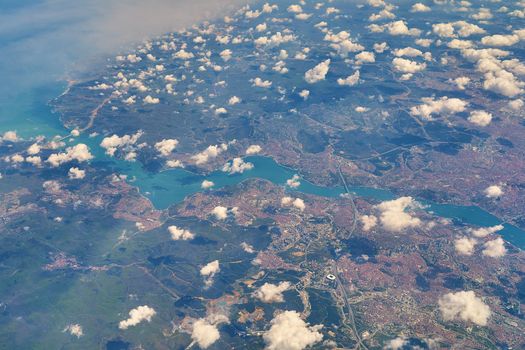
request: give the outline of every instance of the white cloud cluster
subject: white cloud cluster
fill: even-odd
[[[269,37],[269,38],[265,36],[257,38],[254,42],[256,46],[260,46],[275,47],[288,42],[295,40],[295,36],[292,34],[287,34],[283,35],[279,32],[277,32],[277,33]]]
[[[152,308],[146,305],[143,305],[129,311],[129,318],[120,322],[119,324],[119,328],[125,330],[131,326],[135,326],[140,323],[144,321],[151,322],[152,317],[156,315],[156,311]]]
[[[324,40],[330,42],[330,47],[336,50],[339,55],[343,58],[347,57],[350,52],[357,52],[361,51],[365,49],[361,44],[355,43],[351,40],[349,32],[344,31],[338,32],[340,33],[335,34],[329,31],[329,32],[325,34]]]
[[[173,225],[168,227],[168,232],[170,233],[172,241],[173,240],[192,240],[195,236],[193,233],[186,229],[183,229]]]
[[[262,151],[262,147],[259,145],[250,145],[246,150],[246,155],[252,155],[260,153]]]
[[[284,297],[282,293],[290,289],[291,283],[287,281],[283,281],[277,285],[269,283],[265,283],[258,289],[254,292],[254,296],[258,299],[265,303],[279,303],[284,302]]]
[[[272,319],[270,329],[264,333],[263,337],[267,345],[266,350],[301,350],[313,345],[321,341],[323,336],[319,331],[322,327],[322,325],[310,326],[302,320],[299,313],[295,311],[284,311]]]
[[[84,335],[82,326],[79,324],[70,324],[64,328],[63,332],[68,332],[72,335],[77,337],[78,338],[82,337]]]
[[[456,239],[454,242],[455,250],[460,254],[469,256],[473,254],[477,241],[476,239],[467,237],[463,237]]]
[[[360,220],[363,226],[363,230],[365,231],[369,231],[377,225],[377,217],[373,215],[362,215],[360,218]]]
[[[220,338],[220,334],[216,325],[211,324],[207,319],[199,319],[193,324],[193,328],[191,336],[192,339],[197,342],[197,343],[201,349],[206,349],[213,344]]]
[[[409,73],[411,74],[419,72],[426,69],[426,64],[424,63],[420,63],[403,58],[399,57],[395,57],[392,62],[395,70],[404,73]]]
[[[133,135],[127,135],[119,136],[115,134],[109,137],[105,137],[102,141],[100,145],[102,148],[106,149],[106,154],[113,156],[117,150],[117,149],[122,148],[126,148],[135,145],[138,140],[142,135],[142,131],[139,131]]]
[[[227,207],[221,206],[216,206],[211,212],[211,214],[215,216],[217,220],[225,220],[228,216],[229,213],[231,213],[236,216],[238,212],[238,208],[236,207],[229,209]]]
[[[304,78],[307,83],[312,84],[316,83],[325,79],[330,67],[331,60],[329,59],[328,59],[320,63],[313,68],[309,70],[305,73]]]
[[[82,170],[76,167],[73,167],[69,169],[68,176],[71,179],[83,179],[85,176],[85,170]]]
[[[87,145],[83,144],[78,144],[72,147],[68,147],[65,152],[52,154],[48,157],[47,162],[51,164],[53,167],[57,167],[65,163],[73,161],[82,162],[88,161],[94,158],[92,154],[91,154],[89,149]]]
[[[440,298],[438,303],[443,319],[447,321],[453,320],[458,318],[464,321],[469,321],[481,326],[485,326],[486,325],[491,314],[490,308],[479,298],[475,294],[473,291],[461,291],[459,292],[446,294]]]
[[[504,240],[500,237],[499,237],[495,239],[484,243],[484,248],[482,252],[483,255],[494,258],[498,258],[503,256],[505,255],[507,251],[504,244]]]
[[[400,232],[408,228],[417,227],[421,225],[422,223],[420,219],[411,215],[408,210],[417,208],[420,205],[411,197],[401,197],[397,199],[383,202],[375,206],[380,212],[380,221],[382,225],[386,230],[394,232]]]
[[[497,198],[501,197],[504,193],[501,187],[497,185],[492,185],[488,187],[485,190],[486,197],[491,198]]]
[[[470,229],[467,231],[473,235],[473,236],[482,238],[494,233],[498,232],[504,229],[504,225],[494,225],[496,226],[486,227],[482,227],[475,229]]]
[[[228,162],[223,166],[222,171],[225,172],[229,173],[230,175],[235,174],[240,174],[244,173],[244,171],[253,169],[254,167],[253,163],[247,162],[245,162],[242,158],[238,157],[237,157],[232,160],[233,161]]]
[[[433,32],[440,37],[451,38],[457,37],[459,34],[459,37],[468,37],[472,35],[483,34],[487,31],[474,24],[469,23],[465,21],[455,21],[457,22],[441,23],[437,23],[432,25]]]
[[[169,156],[179,143],[179,141],[175,139],[163,139],[162,141],[155,143],[155,148],[161,155],[166,157]]]
[[[300,211],[304,211],[305,209],[305,204],[303,199],[299,198],[294,198],[286,196],[281,199],[281,205],[284,206],[292,206],[300,210]]]
[[[287,179],[286,184],[288,186],[292,188],[298,188],[301,184],[299,180],[301,180],[300,179],[299,175],[295,174],[294,174],[291,179]]]
[[[343,79],[344,78],[339,78],[337,81],[338,85],[343,86],[353,86],[359,83],[360,76],[360,72],[358,69],[356,72],[349,76]]]
[[[492,114],[485,111],[480,110],[476,110],[471,112],[468,118],[468,121],[476,125],[484,127],[489,125],[491,123],[492,119]]]
[[[368,27],[373,32],[383,32],[386,30],[390,35],[395,36],[418,36],[421,34],[421,30],[416,28],[409,28],[405,20],[400,20],[381,25],[373,24]]]
[[[445,96],[439,99],[427,98],[423,98],[422,100],[424,104],[417,106],[412,107],[410,111],[410,115],[420,116],[426,119],[432,119],[432,114],[443,114],[447,115],[462,112],[464,111],[468,104],[468,103],[458,98],[449,98]]]
[[[224,151],[228,150],[228,145],[224,143],[220,145],[211,145],[208,147],[203,151],[191,157],[195,162],[197,165],[201,165],[206,163],[211,159],[215,158]]]

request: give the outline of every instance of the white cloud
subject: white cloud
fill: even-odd
[[[427,12],[431,11],[431,8],[422,3],[415,3],[417,4],[413,4],[410,11],[413,12]]]
[[[252,85],[256,87],[266,88],[270,88],[272,86],[272,82],[268,80],[263,80],[259,77],[257,77],[253,80],[253,84]]]
[[[192,332],[191,337],[194,341],[196,341],[200,348],[205,349],[212,345],[220,338],[220,334],[218,330],[216,325],[212,325],[205,319],[199,319],[193,324],[193,328]]]
[[[331,61],[330,59],[327,59],[306,72],[304,76],[305,81],[310,84],[316,83],[320,81],[324,80],[329,70]]]
[[[401,197],[397,199],[383,202],[375,206],[381,211],[380,220],[382,225],[386,230],[394,232],[399,232],[408,228],[420,226],[422,223],[420,219],[411,215],[407,211],[418,207],[418,203],[411,197]]]
[[[461,77],[455,78],[453,81],[457,86],[460,90],[464,90],[466,85],[470,83],[471,79],[467,77],[463,76]]]
[[[446,294],[440,298],[438,303],[443,319],[447,321],[453,320],[458,318],[464,321],[469,321],[481,326],[485,326],[491,314],[490,308],[479,298],[475,294],[473,291],[461,291],[459,292]]]
[[[251,254],[255,253],[255,250],[253,246],[245,242],[242,242],[240,245],[242,249],[246,252]]]
[[[208,180],[204,180],[201,184],[201,188],[204,189],[208,189],[214,186],[215,185],[214,182]]]
[[[17,134],[16,131],[6,131],[1,138],[2,141],[15,142],[17,142],[19,139]]]
[[[206,163],[211,159],[215,158],[224,151],[228,150],[228,145],[223,143],[224,144],[218,145],[211,145],[203,151],[191,157],[195,162],[198,165],[204,164]]]
[[[220,272],[220,265],[218,260],[215,260],[207,264],[200,269],[200,274],[206,278],[205,280],[205,284],[208,288],[209,285],[210,287],[213,282],[213,279],[215,275],[219,272]]]
[[[401,20],[389,23],[384,26],[390,35],[397,36],[401,35],[418,36],[421,34],[421,30],[420,30],[416,28],[408,28],[408,27],[405,21]]]
[[[30,155],[35,155],[39,153],[41,149],[39,145],[36,143],[35,143],[28,147],[27,152]]]
[[[135,326],[140,323],[144,321],[151,322],[152,317],[156,314],[156,311],[152,308],[146,305],[140,306],[136,308],[129,311],[129,318],[120,322],[119,324],[119,328],[124,330],[131,326]]]
[[[476,243],[477,245],[477,240],[473,238],[463,237],[462,238],[456,239],[454,242],[455,250],[460,254],[469,256],[473,254]]]
[[[310,91],[305,89],[306,90],[303,90],[299,92],[299,96],[303,98],[305,100],[307,100],[310,94]]]
[[[276,33],[269,38],[265,36],[257,38],[257,39],[253,41],[256,46],[262,46],[275,47],[280,45],[280,44],[289,42],[295,40],[295,36],[292,34],[287,34],[283,35],[279,32]]]
[[[395,338],[390,340],[385,347],[385,349],[392,350],[402,350],[408,343],[407,339],[403,337],[397,337]]]
[[[375,227],[377,224],[377,217],[373,215],[362,215],[360,218],[360,220],[363,226],[363,230],[366,231],[368,231]]]
[[[241,102],[241,99],[240,98],[236,96],[233,96],[229,99],[228,104],[231,105],[235,105]]]
[[[233,161],[228,162],[223,166],[222,171],[224,172],[228,172],[230,175],[239,173],[240,174],[244,173],[244,171],[253,169],[254,167],[253,163],[247,162],[246,162],[241,158],[237,157],[232,160]]]
[[[170,233],[172,240],[192,240],[195,236],[193,233],[186,229],[183,229],[176,226],[169,226],[168,228],[168,232]]]
[[[277,285],[266,283],[259,288],[254,294],[255,297],[265,303],[277,303],[284,302],[283,292],[289,290],[291,286],[291,283],[287,281],[283,281]]]
[[[397,57],[395,58],[394,58],[392,62],[395,70],[404,73],[411,73],[411,74],[419,72],[427,68],[425,63],[420,63],[403,58]]]
[[[57,167],[63,164],[74,160],[78,162],[84,162],[93,159],[93,155],[91,154],[87,145],[83,144],[78,144],[74,146],[67,148],[65,152],[52,154],[48,157],[47,162],[51,164],[53,167]]]
[[[281,199],[281,205],[284,206],[292,206],[300,210],[300,211],[304,211],[305,209],[305,204],[303,199],[299,198],[294,198],[286,196]]]
[[[143,102],[146,104],[156,104],[160,103],[160,99],[158,98],[153,97],[149,95],[143,99]]]
[[[445,115],[457,113],[464,111],[468,104],[468,103],[460,99],[456,98],[449,98],[445,96],[437,100],[432,98],[423,98],[422,100],[424,104],[417,106],[411,107],[410,114],[423,117],[430,120],[433,114],[445,114]]]
[[[486,227],[482,227],[475,229],[469,228],[468,232],[477,237],[481,237],[482,238],[502,230],[505,227],[502,225],[494,225],[496,226]]]
[[[486,197],[491,198],[496,198],[501,197],[504,193],[501,187],[497,185],[492,185],[488,187],[485,190]]]
[[[383,42],[381,43],[375,43],[373,46],[375,52],[378,53],[382,53],[389,48],[387,42]]]
[[[519,36],[517,35],[506,35],[494,34],[496,35],[486,36],[481,39],[481,43],[486,46],[498,46],[496,47],[505,46],[511,46],[519,42],[520,40]]]
[[[343,86],[353,86],[357,84],[358,84],[360,77],[360,72],[358,69],[356,72],[349,76],[343,79],[344,78],[339,78],[337,81],[338,85]]]
[[[514,99],[516,100],[510,100],[508,104],[510,109],[517,111],[522,109],[525,104],[523,100],[519,99]]]
[[[100,145],[102,148],[106,149],[106,154],[113,156],[118,148],[125,148],[134,145],[142,135],[142,131],[138,131],[135,135],[125,135],[121,137],[115,134],[109,137],[105,137],[102,141]]]
[[[76,167],[73,167],[69,169],[68,176],[71,179],[83,179],[85,176],[85,170],[82,170]]]
[[[287,9],[288,12],[295,13],[299,13],[303,12],[302,8],[301,6],[296,4],[291,4]]]
[[[494,258],[498,258],[503,256],[505,255],[507,251],[504,245],[504,240],[500,237],[499,237],[495,239],[484,243],[484,249],[482,252],[483,255]]]
[[[323,336],[319,331],[322,327],[322,325],[310,326],[300,318],[300,314],[295,311],[285,311],[272,319],[270,329],[264,333],[263,337],[267,345],[266,350],[301,350],[313,345],[321,341]]]
[[[260,153],[262,150],[261,146],[257,145],[250,145],[246,150],[246,155],[252,155]]]
[[[174,149],[176,148],[179,143],[179,141],[175,139],[164,139],[161,141],[156,143],[155,146],[156,150],[163,156],[169,156]]]
[[[356,58],[358,64],[363,63],[371,63],[375,62],[375,56],[373,52],[364,51],[360,53],[356,55],[355,56],[355,60]]]
[[[470,116],[468,117],[468,121],[472,123],[482,127],[486,126],[490,124],[492,119],[492,114],[485,111],[479,110],[474,111],[470,112]]]
[[[72,335],[76,336],[78,338],[82,337],[84,335],[82,326],[78,324],[70,324],[64,328],[63,332],[68,332]]]
[[[300,184],[300,179],[299,175],[295,174],[294,174],[290,180],[289,178],[286,182],[287,186],[292,187],[290,188],[295,188],[299,187],[301,183]]]
[[[227,208],[223,206],[216,206],[211,212],[211,214],[215,216],[218,220],[225,220],[228,216],[228,208]]]

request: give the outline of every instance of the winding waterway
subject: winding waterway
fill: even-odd
[[[180,202],[186,197],[201,191],[201,184],[204,179],[215,182],[214,189],[219,189],[225,186],[234,185],[251,178],[259,178],[267,180],[279,185],[285,185],[287,179],[291,178],[296,172],[278,164],[271,158],[259,156],[248,157],[244,159],[254,164],[254,168],[241,174],[231,175],[221,171],[215,171],[205,176],[194,174],[183,169],[175,169],[154,173],[147,172],[137,163],[124,162],[107,156],[99,146],[100,138],[91,138],[83,135],[75,141],[88,144],[97,161],[109,162],[120,173],[127,175],[128,180],[132,185],[137,186],[144,195],[148,197],[157,208],[163,209]],[[0,107],[0,133],[9,130],[16,130],[25,138],[33,137],[37,135],[53,136],[59,133],[66,136],[69,132],[60,124],[58,115],[52,113],[51,109],[48,105],[48,101],[57,95],[62,87],[55,84],[46,89],[36,89],[25,94],[18,99]],[[490,226],[502,223],[498,218],[476,206],[465,206],[435,203],[418,199],[424,206],[426,210],[444,218],[452,219],[465,224],[480,226]],[[343,186],[329,187],[321,187],[301,179],[300,184],[295,190],[303,193],[329,197],[336,197],[346,192]],[[368,187],[349,187],[350,192],[356,196],[381,201],[396,198],[395,194],[388,190]],[[505,239],[521,249],[525,249],[525,232],[512,225],[503,223],[504,228],[500,233]]]

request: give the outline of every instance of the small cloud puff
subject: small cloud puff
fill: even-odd
[[[481,326],[485,326],[486,325],[491,314],[490,308],[479,298],[475,294],[473,291],[461,291],[459,292],[446,294],[440,298],[438,303],[443,319],[447,321],[450,321],[458,318],[464,321],[469,321]]]
[[[483,127],[487,126],[491,123],[492,119],[492,114],[481,110],[471,111],[469,118],[468,116],[468,121],[476,125]]]
[[[501,197],[504,193],[501,187],[497,185],[492,185],[488,187],[487,187],[484,192],[485,192],[487,198],[497,198]]]
[[[250,145],[246,150],[246,155],[252,155],[260,153],[262,150],[261,146],[257,145]]]
[[[301,180],[300,179],[299,175],[295,174],[292,178],[287,180],[286,183],[286,185],[292,188],[298,188],[300,185],[301,184],[299,180]]]
[[[242,158],[236,157],[238,158],[234,158],[231,162],[227,162],[223,167],[221,171],[229,173],[231,175],[236,174],[240,174],[244,173],[244,171],[253,169],[254,165],[253,164],[249,162],[245,162]]]
[[[411,197],[401,197],[397,199],[383,202],[375,206],[381,212],[380,219],[382,225],[386,230],[394,232],[400,232],[406,229],[420,226],[422,223],[420,219],[411,215],[407,210],[416,208],[420,205]]]
[[[300,211],[304,211],[305,209],[305,204],[303,199],[299,198],[294,198],[286,196],[281,199],[281,205],[285,207],[286,206],[292,206],[300,210]]]
[[[63,332],[68,332],[72,335],[77,337],[78,338],[82,337],[84,335],[82,326],[78,324],[70,324],[64,328]]]
[[[179,143],[179,141],[175,139],[163,139],[162,141],[158,142],[155,144],[155,148],[161,155],[166,157],[169,156]]]
[[[135,326],[140,323],[144,321],[151,322],[152,317],[156,315],[156,311],[152,308],[146,305],[140,306],[136,308],[129,311],[129,318],[120,322],[119,324],[119,328],[125,330],[131,326]]]
[[[343,86],[353,86],[357,84],[358,84],[360,77],[360,71],[358,70],[353,74],[343,79],[344,78],[339,78],[337,81],[338,85]]]
[[[494,258],[498,258],[503,256],[505,255],[507,251],[504,245],[504,240],[500,237],[499,237],[495,239],[484,243],[484,249],[482,252],[483,255]]]
[[[417,106],[412,107],[410,110],[410,115],[420,116],[426,119],[432,120],[432,114],[443,114],[447,115],[462,112],[464,111],[468,104],[468,103],[458,98],[449,98],[445,96],[439,99],[427,98],[423,98],[422,100],[424,104]]]
[[[276,285],[270,283],[266,283],[259,288],[254,294],[255,297],[265,303],[279,303],[284,302],[283,292],[289,290],[291,286],[291,283],[287,281],[283,281]]]
[[[362,215],[360,218],[360,220],[363,226],[363,230],[365,231],[369,231],[377,225],[377,217],[373,215]]]
[[[463,237],[462,238],[456,239],[454,242],[455,250],[460,254],[469,256],[473,254],[475,246],[476,246],[477,242],[477,240],[473,238]]]
[[[68,176],[71,179],[83,179],[85,176],[85,170],[82,170],[76,167],[73,167],[69,169]]]
[[[321,341],[323,336],[319,331],[322,327],[322,325],[310,326],[303,320],[301,318],[299,313],[295,311],[284,311],[272,319],[270,329],[264,333],[263,338],[267,345],[266,350],[301,350],[313,345]]]
[[[224,144],[218,145],[212,145],[207,148],[203,151],[191,157],[195,162],[198,165],[204,164],[206,163],[211,159],[215,158],[224,151],[228,150],[228,145],[223,143]]]
[[[324,80],[329,70],[331,61],[330,59],[327,59],[306,72],[304,76],[305,81],[310,84],[313,84],[318,82]]]
[[[192,240],[195,236],[193,233],[186,229],[183,229],[176,226],[169,226],[168,228],[168,232],[170,233],[172,241],[173,240]]]
[[[213,344],[220,338],[220,334],[217,328],[217,326],[210,323],[205,319],[199,319],[193,324],[193,328],[192,332],[191,337],[197,343],[201,349],[206,349]]]
[[[208,180],[204,180],[201,184],[201,188],[204,189],[208,189],[214,186],[215,185],[214,182]]]

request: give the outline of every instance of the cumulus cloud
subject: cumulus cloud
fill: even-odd
[[[77,337],[78,338],[82,337],[84,335],[82,326],[79,324],[70,324],[64,328],[63,332],[67,332]]]
[[[256,77],[253,81],[252,85],[256,87],[266,88],[270,88],[272,86],[272,82],[268,80],[263,80],[259,77]]]
[[[155,149],[163,156],[169,156],[179,143],[179,141],[175,139],[164,139],[161,141],[156,143],[155,145]]]
[[[412,107],[410,110],[410,114],[422,117],[426,119],[431,119],[433,114],[445,114],[445,115],[457,113],[464,111],[468,104],[468,103],[458,98],[449,98],[445,96],[439,99],[427,98],[423,98],[422,100],[424,104],[417,106]]]
[[[504,240],[500,237],[499,237],[495,239],[484,243],[484,248],[482,252],[483,255],[494,258],[498,258],[503,256],[505,255],[507,251],[504,245]]]
[[[377,225],[377,217],[373,215],[362,215],[360,218],[360,220],[363,226],[363,230],[365,231],[369,231]]]
[[[468,116],[468,121],[472,123],[482,127],[486,126],[490,124],[492,119],[492,114],[481,110],[471,111],[469,118]]]
[[[357,84],[358,84],[360,77],[360,72],[359,70],[357,71],[351,75],[343,79],[344,78],[339,78],[337,81],[338,85],[343,86],[353,86]]]
[[[141,131],[139,131],[133,135],[127,135],[119,136],[115,134],[109,137],[105,137],[102,141],[100,145],[102,148],[106,149],[106,154],[113,156],[117,150],[117,149],[121,148],[125,148],[134,145],[143,134]]]
[[[395,70],[404,73],[414,73],[419,72],[425,69],[426,68],[426,64],[424,63],[420,63],[403,58],[397,57],[395,58],[394,58],[392,62]]]
[[[199,319],[193,324],[193,328],[192,332],[191,337],[194,341],[196,341],[200,348],[206,349],[213,344],[220,338],[220,334],[216,325],[211,324],[205,319]]]
[[[214,186],[215,185],[214,182],[208,180],[204,180],[201,184],[201,188],[204,189],[208,189]]]
[[[301,184],[299,180],[301,180],[300,179],[299,175],[295,174],[294,174],[290,180],[289,178],[286,182],[286,185],[292,188],[298,188],[300,185]]]
[[[292,206],[300,210],[300,211],[304,211],[305,209],[305,204],[303,199],[299,198],[294,198],[286,196],[281,199],[281,205],[285,207],[288,206]]]
[[[201,268],[200,271],[201,276],[205,277],[205,283],[206,287],[208,287],[212,285],[213,281],[214,278],[217,273],[220,272],[220,267],[219,260],[214,260]]]
[[[131,326],[135,326],[140,323],[144,321],[151,322],[152,317],[156,315],[156,311],[152,308],[146,305],[143,305],[129,311],[129,318],[120,322],[119,324],[119,328],[125,330]]]
[[[481,43],[486,46],[494,46],[498,47],[503,46],[510,46],[514,45],[520,41],[520,39],[518,35],[506,35],[494,34],[496,35],[486,36],[481,39]]]
[[[491,314],[490,308],[478,297],[477,297],[473,291],[461,291],[459,292],[446,294],[440,298],[438,303],[443,319],[449,321],[456,319],[460,319],[464,321],[469,321],[481,326],[485,326],[486,325]]]
[[[264,333],[263,338],[267,345],[267,350],[301,350],[313,345],[321,341],[323,336],[319,331],[322,327],[322,325],[310,326],[300,318],[300,314],[295,311],[285,311],[272,319],[270,329]]]
[[[497,185],[492,185],[488,187],[485,190],[486,197],[491,198],[496,198],[501,197],[504,193],[501,187]]]
[[[223,166],[222,171],[225,172],[229,173],[230,175],[235,174],[240,174],[244,173],[244,171],[253,169],[254,167],[253,163],[247,162],[246,162],[241,158],[237,157],[232,160],[233,161],[228,162]]]
[[[191,157],[195,162],[197,165],[201,165],[206,163],[211,159],[215,158],[220,154],[228,149],[228,145],[223,143],[224,144],[218,145],[211,145],[208,147],[203,151]]]
[[[413,4],[410,11],[413,12],[427,12],[431,11],[431,8],[422,3],[415,3],[417,4]]]
[[[283,292],[289,290],[291,286],[291,283],[287,281],[283,281],[277,285],[269,283],[263,284],[254,294],[255,297],[265,303],[277,303],[284,302]]]
[[[330,59],[327,59],[306,72],[304,76],[305,81],[310,84],[313,84],[318,82],[324,80],[329,70],[331,61]]]
[[[386,230],[394,232],[400,232],[406,229],[420,226],[422,223],[420,219],[411,215],[407,210],[416,209],[419,205],[412,197],[401,197],[397,199],[383,202],[375,206],[380,212],[380,221],[382,225]]]
[[[176,226],[169,226],[168,228],[168,232],[170,233],[172,240],[192,240],[195,236],[193,233],[186,229],[183,229]]]
[[[16,131],[6,131],[0,139],[0,141],[17,142],[19,139],[17,134]]]
[[[69,169],[68,176],[71,179],[83,179],[85,176],[85,170],[82,170],[76,167],[73,167]]]
[[[257,145],[250,145],[246,150],[246,155],[252,155],[260,153],[262,150],[261,146]]]
[[[94,158],[93,157],[87,145],[83,144],[78,144],[72,147],[68,147],[65,152],[52,154],[48,157],[47,162],[51,164],[53,167],[57,167],[65,163],[72,162],[70,161],[85,162],[90,160]]]
[[[356,55],[355,56],[356,62],[357,64],[366,63],[371,63],[375,62],[375,56],[373,52],[364,51]]]
[[[477,237],[483,238],[491,234],[495,233],[504,229],[504,225],[494,225],[496,226],[486,227],[482,227],[475,229],[469,228],[468,232]]]
[[[460,254],[469,256],[473,254],[476,243],[477,245],[477,240],[473,238],[463,237],[462,238],[456,239],[454,242],[455,250]]]

